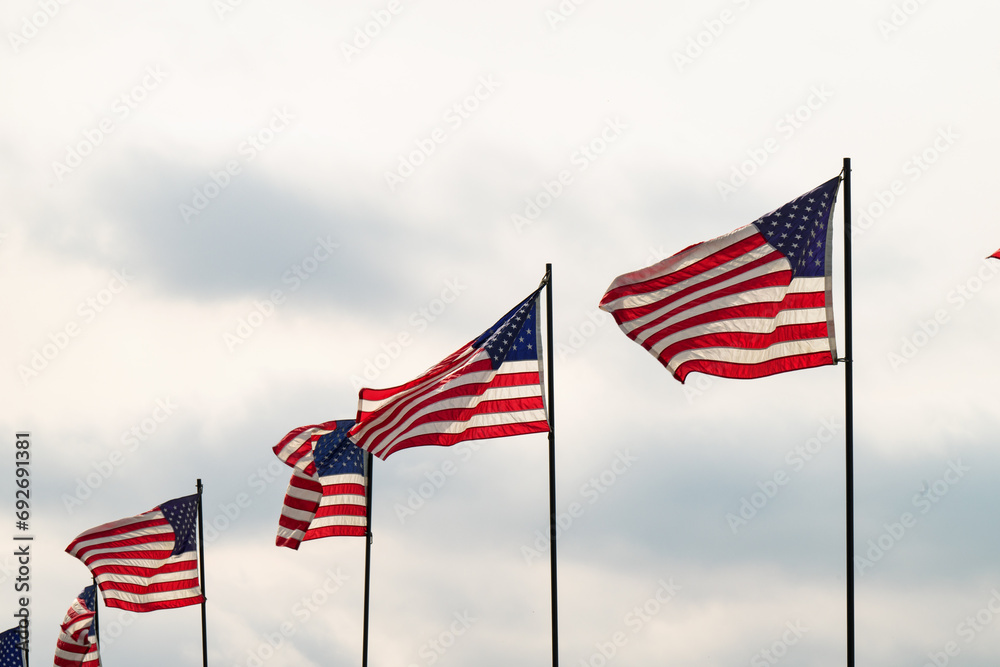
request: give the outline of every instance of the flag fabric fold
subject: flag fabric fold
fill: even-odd
[[[86,587],[71,605],[61,626],[61,630],[57,640],[54,662],[54,667],[99,667],[100,662],[93,623],[96,605],[96,588],[92,585]]]
[[[0,633],[0,666],[5,667],[24,667],[24,662],[23,653],[20,642],[20,627],[15,627]]]
[[[287,446],[308,431],[313,430],[301,442],[293,445],[295,463],[280,515],[276,544],[297,550],[302,541],[334,536],[363,536],[367,534],[366,500],[365,453],[346,437],[355,420],[340,420],[294,430],[273,449],[279,457],[292,449]],[[294,432],[299,434],[289,439]]]
[[[320,438],[337,430],[339,421],[330,421],[319,424],[299,427],[286,434],[273,449],[276,456],[282,461],[291,467],[300,469],[308,475],[315,472],[312,454],[316,443]]]
[[[107,606],[142,612],[200,604],[203,600],[199,578],[196,532],[198,495],[194,494],[168,501],[143,514],[100,525],[82,533],[67,547],[66,551],[83,562],[93,574]]]
[[[466,440],[545,432],[549,430],[541,383],[540,349],[541,339],[537,324],[540,287],[486,331],[410,382],[387,389],[361,388],[357,424],[350,430],[350,438],[360,447],[383,459],[400,450],[417,446],[450,446]]]
[[[798,369],[834,364],[836,359],[832,295],[832,213],[841,180],[838,176],[753,222],[726,235],[690,247],[654,265],[616,277],[602,299],[599,307],[613,315],[622,331],[658,359],[681,383],[691,371],[729,378],[756,378]]]

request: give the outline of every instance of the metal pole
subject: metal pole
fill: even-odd
[[[552,271],[552,263],[546,263],[546,291],[547,349],[549,448],[549,485],[550,531],[551,587],[552,656],[552,667],[558,667],[559,662],[558,649],[558,607],[557,584],[557,556],[556,545],[557,541],[556,506],[555,453],[554,364],[553,356],[554,342],[553,326]]]
[[[203,514],[202,499],[203,491],[202,480],[198,477],[196,486],[198,498],[197,503],[199,561],[200,577],[200,582],[203,600],[201,604],[202,639],[203,667],[208,667],[207,634],[207,598],[205,584],[205,567],[204,548],[203,525]]]
[[[366,550],[364,596],[363,640],[362,667],[367,667],[368,654],[369,620],[370,580],[372,534],[371,529],[372,485],[373,455],[367,451],[366,457]]]
[[[100,651],[99,628],[99,612],[100,594],[95,577],[92,578],[94,589],[94,614],[92,624],[93,624],[95,644],[97,648],[98,657],[100,662]]]
[[[845,303],[845,413],[846,517],[847,595],[847,667],[855,667],[855,614],[854,539],[853,447],[853,350],[852,327],[852,283],[851,238],[851,169],[850,158],[844,158],[844,281]]]

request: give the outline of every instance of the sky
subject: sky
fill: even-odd
[[[335,537],[281,550],[273,542],[289,473],[270,450],[293,427],[355,416],[358,387],[404,383],[478,335],[535,288],[551,262],[553,286],[560,663],[575,666],[834,665],[846,662],[846,570],[855,568],[856,664],[994,666],[1000,647],[1000,542],[992,522],[997,504],[995,324],[1000,308],[1000,262],[985,259],[1000,246],[991,192],[999,135],[997,5],[981,1],[855,0],[821,6],[792,0],[693,2],[570,0],[479,5],[442,0],[308,1],[188,0],[173,2],[10,0],[0,10],[3,119],[0,129],[0,308],[5,314],[0,372],[1,613],[15,623],[15,433],[30,431],[32,660],[50,661],[63,615],[90,575],[64,548],[82,531],[204,488],[208,649],[210,664],[231,667],[360,664],[365,540]],[[551,665],[547,437],[540,433],[444,448],[418,447],[374,463],[369,662],[374,667]],[[847,156],[852,164],[855,550],[846,554],[844,363],[745,382],[693,374],[682,386],[596,307],[613,278],[740,227],[838,175]],[[196,665],[201,653],[198,607],[133,615],[101,606],[103,664]],[[835,208],[834,287],[838,348],[844,344],[843,190]]]

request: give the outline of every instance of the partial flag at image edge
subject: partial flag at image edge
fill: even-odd
[[[54,667],[99,667],[100,662],[93,623],[96,605],[96,588],[91,584],[85,588],[69,607],[58,636],[54,660]]]
[[[788,371],[834,364],[836,360],[832,291],[832,215],[841,179],[840,175],[753,222],[723,236],[694,245],[649,267],[616,277],[601,300],[600,307],[612,315],[624,333],[648,351],[682,383],[691,371],[727,378],[752,379]]]
[[[7,667],[24,667],[23,650],[20,643],[20,627],[15,627],[0,633],[0,665]]]

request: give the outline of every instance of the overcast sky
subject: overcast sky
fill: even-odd
[[[14,433],[32,432],[32,660],[48,665],[63,614],[90,574],[62,549],[80,532],[204,488],[210,663],[227,667],[360,664],[365,544],[358,538],[306,542],[298,552],[273,546],[288,475],[270,450],[292,427],[355,416],[358,387],[402,384],[477,335],[530,292],[553,263],[558,503],[565,525],[558,542],[561,662],[565,665],[833,665],[845,663],[844,364],[745,382],[692,375],[683,386],[596,309],[614,277],[741,226],[839,174],[844,156],[853,161],[857,664],[994,666],[1000,647],[1000,541],[995,526],[998,479],[995,323],[1000,315],[1000,262],[983,259],[1000,246],[995,221],[1000,9],[988,2],[727,0],[713,2],[516,1],[485,5],[434,0],[354,2],[195,0],[156,4],[105,0],[9,0],[0,10],[3,118],[0,128],[0,308],[4,314],[0,391],[2,555],[14,551]],[[547,439],[536,434],[449,448],[414,448],[375,463],[370,660],[373,667],[550,665]],[[197,607],[134,616],[101,607],[105,665],[197,665],[201,653]],[[843,350],[843,192],[834,212],[838,346]],[[0,556],[1,611],[13,626],[14,556]]]

